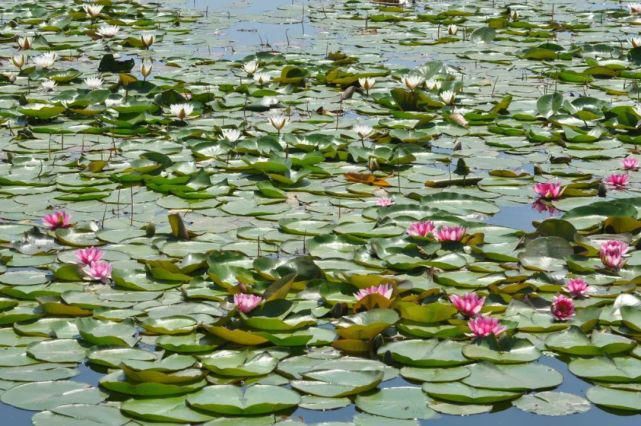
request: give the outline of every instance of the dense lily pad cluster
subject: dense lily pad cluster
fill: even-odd
[[[34,424],[237,424],[300,424],[302,410],[331,410],[356,405],[355,425],[412,424],[438,416],[479,414],[510,407],[545,415],[583,413],[596,406],[633,413],[641,412],[641,296],[637,293],[641,273],[639,172],[641,48],[633,30],[641,17],[641,6],[612,4],[592,13],[567,4],[556,8],[481,2],[469,6],[391,1],[288,2],[260,19],[287,20],[293,17],[323,32],[307,50],[294,41],[220,58],[211,52],[229,48],[210,29],[232,27],[232,13],[208,13],[134,1],[42,0],[1,5],[0,140],[0,401],[35,412]],[[585,396],[556,391],[564,378],[548,361],[553,356],[591,386]],[[429,53],[412,68],[394,61],[417,52]],[[78,378],[81,366],[100,375],[95,387]],[[516,218],[516,226],[501,222],[504,212]]]

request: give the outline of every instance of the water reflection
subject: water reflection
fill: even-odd
[[[535,229],[532,223],[534,221],[542,221],[559,213],[552,205],[539,206],[536,202],[532,205],[525,205],[505,206],[496,214],[487,219],[488,224],[508,227],[525,231],[532,231]]]

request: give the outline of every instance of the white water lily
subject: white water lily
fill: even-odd
[[[156,39],[156,38],[155,34],[151,33],[141,33],[140,37],[141,43],[142,43],[144,48],[148,49],[155,43]]]
[[[469,123],[465,118],[459,111],[455,110],[450,116],[450,119],[462,127],[468,128],[469,124]]]
[[[95,18],[99,16],[103,8],[103,6],[102,5],[94,4],[83,4],[83,9],[87,15],[87,16],[91,18]]]
[[[42,90],[45,91],[51,91],[56,87],[56,83],[55,81],[50,79],[45,79],[47,80],[42,81],[41,85],[40,85]]]
[[[184,120],[190,115],[191,115],[194,109],[193,105],[186,103],[181,104],[174,104],[170,105],[170,112],[180,120]]]
[[[259,63],[255,60],[253,60],[243,64],[243,69],[247,74],[251,76],[251,75],[255,74],[259,67]]]
[[[370,77],[366,77],[364,78],[360,78],[358,79],[360,86],[366,90],[368,90],[374,87],[376,81],[375,78]]]
[[[441,92],[439,96],[442,101],[446,104],[450,105],[454,103],[456,95],[453,91],[448,90],[448,91]]]
[[[92,90],[98,89],[102,86],[104,82],[103,82],[102,78],[98,77],[92,77],[84,79],[84,82],[87,87]]]
[[[11,61],[14,66],[19,69],[20,69],[24,66],[26,62],[26,58],[25,55],[21,54],[17,54],[17,55],[12,56]]]
[[[402,79],[403,84],[410,90],[414,90],[423,83],[423,78],[417,75],[410,75],[408,76],[404,76]]]
[[[233,143],[240,139],[241,139],[241,132],[237,129],[222,129],[221,132],[223,138]]]
[[[145,79],[151,74],[152,70],[152,64],[146,61],[143,61],[141,65],[141,74],[142,74],[144,79]]]
[[[116,25],[112,25],[104,24],[100,26],[96,32],[96,36],[97,35],[102,38],[112,38],[116,36],[120,30],[120,27]]]
[[[26,37],[19,37],[17,42],[20,49],[24,50],[28,50],[32,47],[33,41],[32,37],[28,36],[24,36]]]
[[[628,4],[627,7],[630,14],[641,14],[641,3],[631,3],[633,4]]]
[[[510,13],[510,18],[512,21],[516,21],[518,20],[520,16],[517,10],[512,10]]]
[[[353,126],[353,130],[358,136],[361,140],[362,140],[368,137],[372,134],[373,130],[373,128],[367,125],[359,125],[361,124]]]
[[[271,79],[271,75],[264,73],[255,73],[253,78],[256,83],[262,86],[263,85],[269,83]]]
[[[641,38],[633,38],[629,40],[633,48],[636,48],[641,46]]]
[[[425,82],[425,86],[426,86],[428,90],[439,90],[441,87],[441,82],[433,79],[430,79]]]
[[[273,114],[268,117],[269,124],[270,123],[280,134],[280,132],[286,125],[288,121],[287,117],[281,114]]]
[[[33,58],[34,64],[38,67],[46,69],[51,68],[54,64],[57,58],[57,54],[54,52],[48,52]]]
[[[454,24],[450,24],[447,29],[449,35],[456,35],[458,31],[458,26]]]
[[[370,77],[366,77],[364,78],[359,78],[358,81],[360,86],[369,94],[369,90],[373,88],[376,82],[375,78]]]

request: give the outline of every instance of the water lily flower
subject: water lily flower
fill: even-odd
[[[377,286],[371,286],[364,289],[359,290],[355,295],[356,299],[360,300],[371,294],[379,294],[387,299],[391,299],[393,293],[393,289],[390,285],[386,284],[382,284]]]
[[[446,90],[448,91],[441,92],[439,95],[440,98],[445,104],[450,105],[454,103],[455,101],[456,96],[455,92],[454,92],[450,90]]]
[[[255,74],[259,67],[258,61],[254,60],[253,60],[243,64],[243,70],[250,76]]]
[[[34,57],[33,60],[34,64],[38,67],[45,69],[51,68],[54,64],[57,58],[57,54],[54,52],[48,52],[41,55]]]
[[[441,82],[433,79],[430,79],[425,82],[425,86],[426,86],[428,90],[439,90],[441,87]]]
[[[605,178],[605,183],[609,186],[615,189],[620,190],[625,189],[628,185],[630,181],[629,175],[625,174],[618,174],[614,173],[616,174],[612,174]]]
[[[145,49],[149,49],[155,42],[156,38],[155,34],[151,33],[143,32],[145,33],[141,33],[140,38],[142,44]]]
[[[451,302],[458,311],[460,313],[466,317],[470,318],[480,313],[485,301],[485,297],[480,297],[475,293],[467,293],[463,295],[451,295],[449,298]]]
[[[402,81],[406,88],[412,91],[416,89],[418,87],[424,82],[423,78],[417,75],[409,75],[404,77],[403,76]]]
[[[386,207],[390,206],[394,204],[394,200],[390,198],[385,197],[381,197],[376,199],[375,204],[380,207]]]
[[[358,124],[360,125],[354,125],[353,130],[358,136],[361,140],[363,140],[370,136],[373,132],[373,128],[367,125]]]
[[[40,87],[41,85],[42,90],[48,92],[48,91],[52,91],[56,86],[56,82],[55,81],[50,79],[45,79],[47,80],[42,81]]]
[[[141,65],[141,75],[142,73],[144,79],[146,80],[147,77],[151,74],[152,70],[152,64],[146,61],[143,61]]]
[[[622,165],[625,170],[636,171],[638,170],[640,165],[638,159],[632,156],[628,156],[622,160]]]
[[[624,255],[628,252],[629,248],[628,244],[619,240],[610,240],[602,243],[599,252],[600,258],[604,266],[613,270],[617,270],[621,268],[625,262]]]
[[[556,200],[560,198],[564,190],[559,182],[548,182],[544,183],[536,183],[534,186],[534,190],[540,198],[550,200]]]
[[[510,13],[510,19],[513,21],[517,21],[519,19],[520,15],[517,10],[512,10]]]
[[[26,62],[26,58],[25,55],[21,54],[17,54],[17,55],[12,56],[11,61],[14,66],[19,69],[22,69]]]
[[[180,104],[174,104],[170,105],[170,112],[180,120],[183,121],[190,115],[191,115],[194,109],[193,105],[186,103]]]
[[[224,139],[226,139],[230,142],[235,142],[240,139],[242,135],[241,132],[237,129],[223,129],[222,128],[221,133]]]
[[[449,35],[456,35],[458,31],[458,26],[454,24],[450,24],[447,29]]]
[[[20,49],[25,50],[29,50],[32,46],[32,41],[33,43],[32,37],[28,36],[24,36],[26,37],[19,37],[17,42]]]
[[[100,26],[96,32],[96,36],[97,35],[102,38],[112,38],[116,36],[120,30],[120,26],[104,24]]]
[[[67,228],[71,226],[71,216],[64,211],[57,211],[43,216],[42,221],[43,225],[44,225],[51,230],[54,230],[60,228]]]
[[[575,309],[573,300],[563,295],[558,295],[554,297],[551,307],[551,312],[555,319],[560,321],[564,321],[569,319],[573,317],[575,313]]]
[[[431,221],[421,221],[415,222],[410,224],[407,231],[408,235],[416,237],[421,237],[425,238],[434,231],[435,227],[434,223]]]
[[[98,77],[89,77],[91,78],[86,78],[84,81],[85,85],[91,90],[93,90],[101,88],[104,82],[103,82],[102,78]]]
[[[637,3],[632,3],[634,4],[629,4],[627,5],[629,13],[632,14],[641,14],[641,4]]]
[[[590,289],[590,287],[584,279],[580,278],[573,278],[568,280],[566,284],[565,289],[572,297],[577,298],[581,298],[586,297]]]
[[[272,126],[273,127],[280,133],[282,129],[287,125],[288,119],[287,117],[281,114],[273,114],[268,117],[269,122]]]
[[[87,248],[80,249],[75,252],[75,256],[79,263],[86,265],[90,265],[94,262],[100,261],[102,259],[103,253],[101,249],[94,247],[89,247]]]
[[[473,334],[474,337],[479,338],[487,337],[491,335],[498,336],[506,331],[507,327],[501,325],[499,320],[495,318],[487,316],[479,315],[468,321],[468,326]]]
[[[457,111],[454,111],[453,113],[449,115],[449,118],[457,124],[462,127],[467,128],[469,125],[469,123],[464,116],[464,115]]]
[[[460,241],[465,234],[467,230],[464,226],[449,226],[445,225],[438,228],[435,233],[436,239],[441,242],[446,242],[450,241],[452,242],[456,242]]]
[[[629,40],[633,48],[637,48],[637,47],[641,46],[641,38],[633,38]]]
[[[253,78],[256,83],[262,86],[270,82],[271,81],[271,77],[269,74],[265,73],[255,73]]]
[[[239,293],[234,295],[234,303],[239,311],[244,313],[248,313],[255,309],[262,302],[263,298],[260,296],[249,294]]]
[[[89,279],[96,281],[100,281],[104,283],[111,278],[112,266],[109,262],[98,260],[100,261],[95,261],[88,265],[83,268],[83,271]]]
[[[99,16],[103,8],[103,6],[102,5],[94,4],[83,4],[83,9],[87,15],[89,17],[93,19]]]
[[[369,90],[373,88],[376,82],[375,78],[370,77],[367,77],[363,78],[359,78],[358,81],[360,86],[365,90],[367,94],[369,94]]]

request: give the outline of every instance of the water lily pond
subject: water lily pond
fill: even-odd
[[[0,2],[0,413],[7,424],[48,426],[149,425],[409,425],[539,424],[632,425],[641,420],[641,104],[641,4],[585,1],[512,3],[500,0],[468,2],[340,0],[96,0],[33,0]]]

